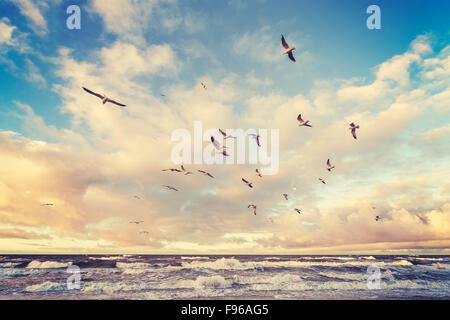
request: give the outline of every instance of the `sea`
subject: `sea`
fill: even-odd
[[[107,299],[121,300],[236,299],[260,300],[280,299],[284,300],[337,299],[390,299],[450,299],[450,256],[360,256],[356,255],[328,256],[313,255],[309,256],[243,255],[230,256],[154,255],[2,255],[0,259],[0,300],[20,299],[39,300],[43,299],[62,300]]]

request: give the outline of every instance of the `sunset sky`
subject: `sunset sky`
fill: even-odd
[[[66,29],[66,8],[73,2],[60,0],[8,0],[0,2],[0,253],[31,253],[266,254],[390,254],[450,254],[450,1],[435,1],[432,6],[422,1],[352,1],[188,0],[97,0],[75,1],[81,7],[81,30]],[[280,167],[277,175],[255,177],[255,165],[185,165],[197,174],[185,176],[160,170],[177,166],[171,160],[173,131],[181,128],[193,132],[194,121],[201,121],[204,128],[279,129]],[[380,6],[382,30],[368,30],[366,8],[374,3]],[[128,105],[124,109],[101,101],[81,90],[82,85]],[[281,33],[293,47],[297,63],[282,55]],[[359,124],[358,140],[353,139],[348,128],[350,121]],[[312,128],[298,127],[297,114],[312,122]],[[198,168],[213,173],[215,180],[197,173]],[[329,174],[325,164],[329,157],[336,168]],[[163,189],[165,183],[180,188],[179,193]],[[242,183],[241,177],[254,182],[253,190]],[[251,203],[258,205],[257,216],[247,206]],[[135,220],[144,220],[142,225],[129,224]],[[297,214],[293,208],[302,208],[302,215]],[[282,193],[290,194],[287,202]],[[325,178],[326,186],[317,178]]]

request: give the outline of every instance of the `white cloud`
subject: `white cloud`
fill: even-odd
[[[36,83],[38,85],[42,87],[45,87],[47,83],[45,79],[40,72],[39,68],[29,59],[28,58],[25,60],[26,64],[26,72],[25,79],[30,82],[32,83]]]
[[[38,2],[31,0],[8,0],[16,5],[19,9],[22,15],[29,19],[32,25],[32,29],[40,36],[46,35],[48,31],[47,23],[41,11],[43,9],[47,8],[46,4],[42,2]]]
[[[431,108],[428,102],[435,95],[434,78],[411,88],[408,69],[413,62],[430,73],[442,63],[422,63],[424,58],[417,53],[429,52],[421,41],[405,53],[387,61],[378,68],[378,78],[366,86],[389,79],[369,105],[354,106],[338,96],[348,88],[358,89],[353,80],[338,81],[325,88],[319,83],[310,95],[298,94],[292,98],[276,92],[258,92],[255,87],[267,85],[265,80],[229,74],[218,81],[204,74],[190,86],[175,81],[166,87],[164,100],[152,91],[152,77],[176,73],[175,55],[169,45],[153,46],[143,49],[120,40],[94,53],[96,63],[77,60],[64,48],[54,60],[63,83],[54,89],[63,99],[62,109],[73,120],[71,129],[62,130],[47,125],[29,106],[19,103],[24,124],[32,131],[51,138],[53,144],[4,133],[0,135],[0,219],[13,226],[38,226],[48,219],[48,211],[35,205],[43,201],[57,202],[55,219],[48,222],[51,234],[56,237],[69,234],[77,238],[87,237],[145,250],[147,242],[155,250],[190,248],[205,250],[240,250],[289,252],[295,250],[323,250],[327,247],[379,249],[381,240],[386,248],[414,248],[418,243],[426,248],[448,246],[449,218],[448,184],[449,164],[434,166],[434,158],[422,158],[423,147],[447,136],[448,128],[417,126],[417,119]],[[165,173],[160,170],[174,165],[170,160],[172,130],[180,128],[191,129],[194,120],[202,120],[204,128],[257,128],[280,129],[281,167],[278,175],[259,178],[254,175],[255,165],[207,167],[217,178],[212,181],[198,175],[186,176]],[[128,105],[122,109],[101,102],[80,89],[82,85],[107,94]],[[146,242],[126,223],[133,218],[145,220],[151,240]],[[298,128],[296,118],[299,113],[312,122],[313,128]],[[352,120],[361,125],[356,142],[349,133],[348,125]],[[180,193],[162,191],[161,184],[169,184],[180,188]],[[327,157],[337,166],[331,174],[327,172],[325,165]],[[241,179],[246,176],[256,184],[254,189],[246,188]],[[254,216],[247,206],[250,202],[258,204],[258,215]],[[374,221],[376,213],[386,218],[380,224]],[[291,207],[303,208],[303,215],[296,214]],[[282,199],[284,192],[290,193],[290,203]],[[207,82],[208,91],[199,86],[200,80]],[[320,176],[329,181],[326,186],[317,181]],[[188,165],[193,172],[203,166]],[[141,202],[132,198],[137,193],[141,195]],[[371,203],[375,203],[379,211],[373,211]],[[442,154],[441,159],[448,159],[448,154]]]

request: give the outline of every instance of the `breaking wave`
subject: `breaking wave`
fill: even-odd
[[[71,262],[67,263],[63,263],[54,261],[46,261],[42,262],[35,260],[33,260],[28,264],[26,268],[29,269],[48,269],[65,268],[72,264]]]

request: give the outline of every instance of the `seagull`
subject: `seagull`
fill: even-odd
[[[350,124],[349,130],[351,130],[352,136],[355,138],[353,139],[357,139],[356,133],[356,129],[359,129],[360,127],[359,125],[355,125],[353,122],[351,123]]]
[[[225,146],[221,146],[214,138],[215,137],[211,136],[211,140],[215,148],[221,153],[225,156],[228,156],[228,154],[227,154],[225,149],[227,148]]]
[[[141,198],[137,195],[132,196],[136,199],[141,200]]]
[[[219,132],[223,135],[223,138],[224,140],[228,138],[232,138],[236,139],[236,137],[229,135],[225,134],[227,133],[225,132],[219,128]]]
[[[327,162],[327,170],[331,172],[331,170],[335,168],[335,166],[332,166],[330,163],[330,159],[328,159]]]
[[[166,188],[169,190],[179,191],[179,190],[171,186],[165,185],[162,186]]]
[[[377,221],[381,220],[382,218],[380,216],[376,216],[375,219]]]
[[[193,174],[193,173],[186,170],[183,165],[181,165],[181,169],[184,175],[186,175]]]
[[[201,83],[202,86],[206,91],[207,89],[206,85],[202,82]]]
[[[52,203],[43,203],[45,204],[41,204],[41,206],[54,206],[54,204]]]
[[[128,223],[133,223],[137,225],[138,225],[144,222],[145,221],[131,221]]]
[[[294,59],[293,52],[291,51],[295,50],[295,47],[290,47],[287,43],[283,35],[281,35],[281,38],[282,46],[286,49],[284,53],[282,54],[288,54],[288,57],[294,62],[296,62],[295,57]]]
[[[257,144],[260,148],[261,145],[260,144],[260,139],[259,141],[260,135],[254,134],[250,134],[247,136],[250,136],[255,139],[256,139]]]
[[[324,184],[326,184],[325,180],[321,178],[317,179],[320,181]]]
[[[300,113],[297,118],[297,119],[299,122],[299,126],[304,126],[311,127],[313,126],[309,125],[310,120],[304,121],[302,118]]]
[[[126,105],[119,103],[107,97],[105,96],[107,95],[102,95],[94,92],[84,87],[82,87],[85,91],[95,96],[96,96],[101,99],[103,104],[106,104],[108,102],[115,104],[122,107],[125,107]]]
[[[259,169],[254,170],[256,171],[256,175],[261,178],[262,178],[262,175]]]
[[[283,194],[284,197],[287,201],[288,199],[288,194]]]
[[[301,209],[299,209],[295,208],[294,210],[299,214],[301,214]]]
[[[242,181],[246,184],[251,188],[253,188],[252,184],[253,183],[249,182],[243,178],[242,177]]]
[[[256,210],[257,206],[253,204],[248,205],[248,208],[252,208],[254,212],[254,215],[256,215]]]
[[[177,172],[181,172],[181,170],[172,168],[168,168],[170,169],[164,169],[161,171],[166,171]]]
[[[160,94],[160,96],[165,97],[167,96],[164,94]]]
[[[206,176],[208,176],[212,178],[214,178],[214,176],[213,176],[209,173],[205,171],[201,170],[196,170]]]

